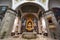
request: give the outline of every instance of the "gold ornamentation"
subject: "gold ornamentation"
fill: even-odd
[[[26,23],[26,29],[29,31],[33,30],[33,28],[34,28],[32,19],[28,19]]]

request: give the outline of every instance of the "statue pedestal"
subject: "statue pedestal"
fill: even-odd
[[[19,38],[19,35],[15,35],[15,36],[12,37],[14,38]]]
[[[22,37],[22,38],[29,39],[33,39],[37,38],[37,33],[35,32],[23,32]]]

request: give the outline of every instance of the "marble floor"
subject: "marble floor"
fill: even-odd
[[[22,38],[22,36],[21,34],[18,38],[10,37],[2,39],[0,39],[1,40],[56,40],[58,39],[54,39],[46,37],[42,35],[40,35],[38,34],[36,39],[26,39]]]

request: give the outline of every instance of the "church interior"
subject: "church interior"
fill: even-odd
[[[1,0],[0,3],[0,40],[60,40],[60,0]]]

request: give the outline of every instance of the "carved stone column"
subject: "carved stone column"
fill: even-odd
[[[38,28],[39,34],[42,33],[41,27],[40,20],[38,20]]]
[[[16,15],[16,13],[10,10],[7,10],[7,11],[4,18],[3,19],[1,24],[2,30],[1,28],[0,36],[5,35],[5,36],[9,36],[11,32],[14,22]],[[5,34],[4,35],[4,33],[5,33]]]
[[[50,17],[51,17],[52,19],[53,15],[52,11],[48,11],[50,12],[45,13],[45,17],[47,29],[48,33],[48,37],[52,38],[51,35],[52,34],[50,28],[49,27],[49,23],[47,18]]]
[[[13,27],[12,32],[12,33],[16,33],[14,32],[19,30],[16,30],[17,25],[18,27],[18,17],[16,16]]]
[[[59,26],[57,21],[54,15],[54,12],[52,15],[52,20],[56,27],[55,32],[54,30],[55,36],[56,38],[60,39],[60,26]]]
[[[42,29],[43,33],[47,33],[46,21],[44,16],[43,15],[41,19],[42,23]]]
[[[19,25],[18,29],[18,33],[22,32],[21,31],[21,19],[19,19],[19,22],[18,27]]]

